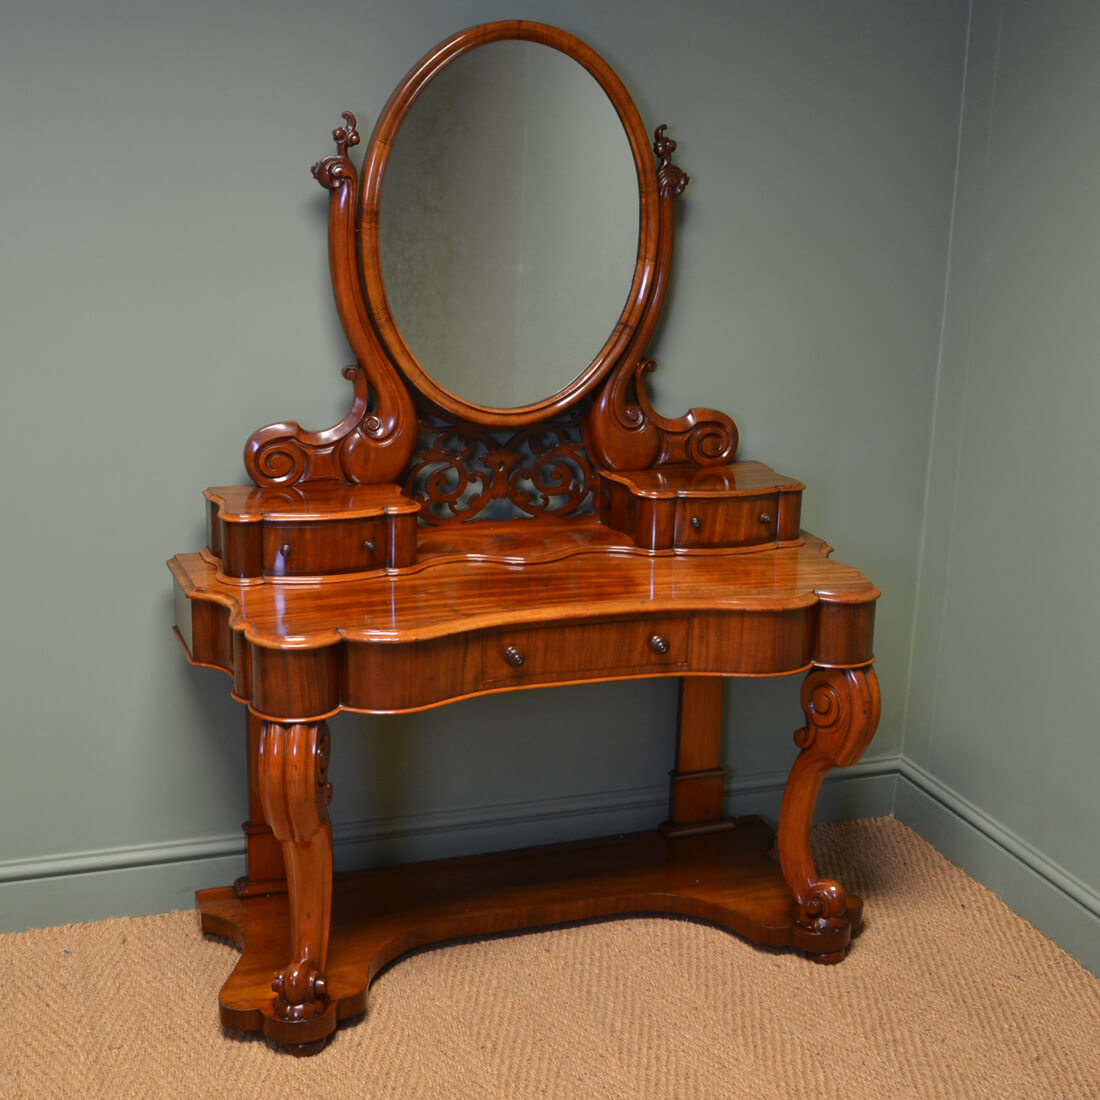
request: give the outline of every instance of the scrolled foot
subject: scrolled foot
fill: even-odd
[[[276,975],[272,982],[272,989],[276,994],[274,1007],[275,1015],[282,1020],[296,1022],[312,1019],[324,1013],[329,1005],[329,1000],[325,978],[313,962],[307,959],[291,965],[283,972]]]
[[[821,880],[811,885],[803,900],[796,900],[792,908],[794,920],[799,927],[818,935],[827,935],[850,928],[847,894],[843,887],[831,880]]]

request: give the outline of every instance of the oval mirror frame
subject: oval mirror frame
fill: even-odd
[[[653,305],[659,245],[658,178],[649,139],[639,113],[624,85],[607,63],[585,43],[558,28],[526,21],[503,21],[473,27],[453,35],[422,58],[395,89],[376,122],[363,162],[358,219],[361,272],[367,305],[376,334],[396,367],[425,398],[455,417],[480,425],[503,427],[522,426],[563,413],[595,388],[622,358]],[[638,183],[639,231],[635,268],[624,308],[605,344],[569,384],[540,401],[514,408],[496,408],[475,404],[441,386],[411,351],[391,312],[385,290],[379,241],[379,215],[387,163],[402,122],[426,86],[455,60],[486,44],[506,40],[530,41],[561,51],[583,67],[600,85],[620,119],[632,151]]]

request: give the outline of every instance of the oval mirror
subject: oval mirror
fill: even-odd
[[[625,90],[599,57],[567,34],[521,23],[524,35],[470,43],[458,36],[427,56],[394,94],[376,128],[364,169],[362,233],[365,286],[378,333],[408,378],[439,405],[473,419],[567,404],[592,385],[627,344],[649,290],[646,223],[653,163],[641,122]]]

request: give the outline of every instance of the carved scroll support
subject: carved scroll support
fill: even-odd
[[[290,921],[290,963],[273,979],[274,1018],[264,1031],[295,1053],[312,1053],[321,1047],[336,1026],[336,1005],[330,1002],[324,975],[330,927],[332,888],[332,840],[327,808],[332,793],[327,778],[329,735],[325,722],[282,725],[269,721],[263,726],[259,755],[260,790],[265,818],[282,848],[287,874]]]
[[[355,484],[372,484],[396,481],[413,453],[416,436],[416,414],[412,399],[375,335],[362,295],[356,239],[357,174],[347,150],[360,142],[354,114],[343,112],[345,125],[333,131],[337,152],[312,165],[313,177],[330,193],[329,232],[330,270],[338,313],[358,362],[342,372],[356,387],[350,413],[333,427],[319,432],[304,431],[297,422],[283,422],[262,427],[250,437],[245,448],[245,465],[251,479],[262,486],[289,485],[325,480],[340,480]]]
[[[833,767],[847,767],[859,760],[875,732],[880,714],[880,691],[873,667],[850,669],[814,668],[806,676],[800,697],[807,724],[794,735],[801,750],[786,784],[778,828],[778,849],[783,875],[793,899],[792,916],[800,935],[800,945],[815,961],[831,963],[842,960],[851,932],[859,929],[862,902],[835,881],[820,878],[814,866],[810,842],[813,814],[824,776]],[[815,938],[826,950],[814,952]]]
[[[675,230],[675,200],[686,188],[690,177],[671,161],[677,143],[667,136],[664,124],[655,130],[653,150],[659,161],[657,168],[659,244],[649,304],[644,320],[622,360],[597,395],[586,423],[586,444],[597,463],[613,470],[640,470],[656,465],[685,462],[702,466],[732,462],[738,443],[738,431],[730,416],[712,409],[693,409],[678,419],[659,416],[649,401],[644,377],[656,368],[655,362],[645,356],[667,297]]]

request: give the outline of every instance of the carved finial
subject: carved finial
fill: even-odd
[[[662,124],[655,129],[653,149],[656,156],[660,158],[658,169],[659,194],[663,197],[675,197],[682,194],[690,178],[682,169],[671,163],[671,158],[678,144],[665,134],[668,125]]]
[[[346,127],[339,127],[331,132],[337,147],[337,153],[324,158],[312,166],[311,171],[315,179],[328,190],[332,190],[341,185],[342,181],[354,175],[354,168],[347,154],[347,150],[360,142],[360,136],[356,128],[357,120],[350,111],[344,111],[342,117],[346,123]]]
[[[336,128],[331,134],[341,155],[346,155],[347,149],[356,146],[360,140],[360,136],[357,130],[357,121],[355,115],[349,111],[344,111],[341,116],[348,126]]]

